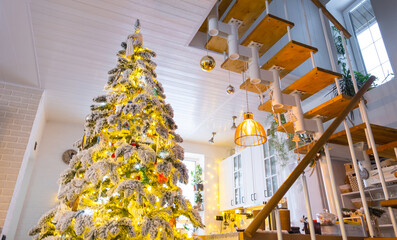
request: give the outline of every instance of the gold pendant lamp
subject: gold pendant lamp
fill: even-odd
[[[257,146],[262,144],[266,142],[267,140],[266,133],[262,125],[254,120],[253,119],[253,115],[250,111],[249,113],[248,100],[248,94],[246,89],[246,94],[247,112],[242,116],[244,116],[244,120],[237,127],[235,132],[234,141],[236,145],[248,147],[251,146]],[[245,78],[244,75],[244,71],[243,73],[243,83]]]
[[[262,125],[254,120],[253,119],[253,115],[251,112],[247,112],[245,113],[244,114],[244,120],[238,125],[236,130],[234,139],[235,143],[236,144],[240,146],[255,146],[260,145],[266,142],[267,140],[266,133]]]

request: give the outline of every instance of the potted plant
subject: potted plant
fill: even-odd
[[[195,168],[194,173],[192,170],[191,173],[192,179],[192,183],[194,187],[195,195],[195,199],[194,197],[195,204],[194,208],[198,210],[198,211],[202,211],[203,209],[203,195],[202,193],[204,189],[202,176],[203,170],[202,168],[198,163]]]
[[[204,186],[203,188],[202,171],[203,171],[201,166],[198,163],[195,168],[195,172],[191,171],[191,175],[193,179],[192,182],[194,187],[194,191],[203,191]]]

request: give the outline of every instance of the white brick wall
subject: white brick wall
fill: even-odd
[[[32,126],[40,100],[42,94],[42,90],[13,85],[0,82],[0,227],[4,225],[4,222],[17,178],[20,167],[28,142]]]

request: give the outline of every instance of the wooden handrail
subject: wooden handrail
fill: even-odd
[[[280,187],[273,196],[264,207],[258,214],[247,228],[244,233],[248,238],[252,237],[264,220],[268,217],[271,212],[277,205],[282,198],[287,192],[303,172],[310,163],[315,156],[325,144],[329,138],[346,117],[354,108],[358,103],[364,94],[369,88],[376,78],[377,77],[371,76],[356,94],[347,106],[341,113],[332,123],[328,128],[299,163]]]
[[[343,26],[326,8],[319,0],[312,0],[312,1],[318,8],[322,9],[323,14],[335,25],[338,29],[339,30],[343,32],[345,37],[350,39],[351,35]]]

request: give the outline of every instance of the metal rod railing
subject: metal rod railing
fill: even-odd
[[[364,94],[369,88],[376,78],[372,75],[368,80],[352,99],[348,105],[332,123],[324,133],[313,146],[305,156],[287,178],[277,191],[247,228],[244,233],[248,237],[252,237],[264,220],[268,217],[272,210],[276,207],[278,203],[296,181],[310,163],[317,153],[322,148],[329,138],[346,117],[354,108]]]
[[[370,123],[365,106],[364,100],[361,98],[359,105],[360,114],[362,119],[366,126],[368,141],[369,139],[368,145],[373,151],[373,153],[378,172],[379,177],[385,198],[385,200],[389,200],[389,194],[387,188],[386,183],[382,169],[375,141]],[[345,37],[343,32],[341,32],[341,37],[344,50],[345,48],[345,53],[348,66],[352,80],[355,92],[357,92],[358,88],[354,72],[352,66],[349,53],[347,47]],[[393,210],[390,206],[388,209],[393,227],[396,238],[397,236],[397,225],[393,211]],[[365,200],[363,198],[363,203]]]

